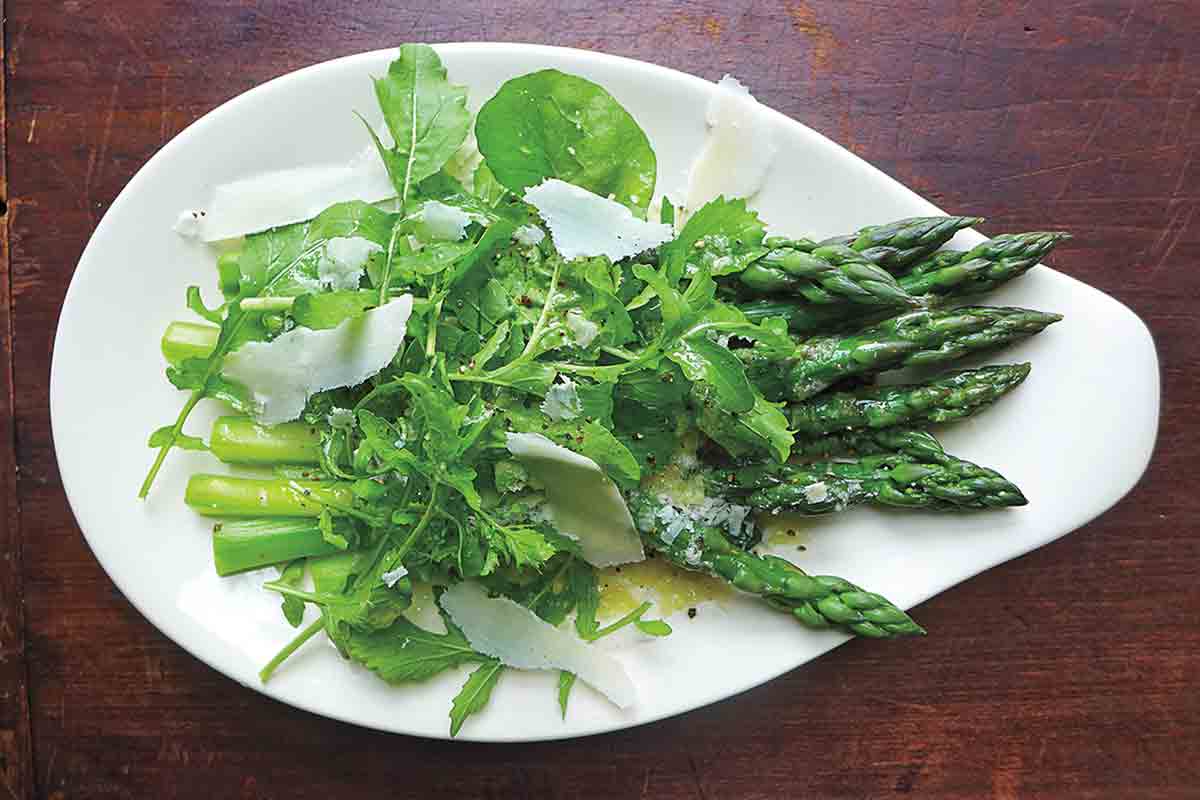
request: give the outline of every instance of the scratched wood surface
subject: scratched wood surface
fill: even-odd
[[[1200,408],[1200,188],[1200,2],[1081,1],[876,3],[856,2],[513,0],[503,3],[204,0],[8,0],[5,41],[8,190],[0,318],[0,415],[0,776],[12,797],[94,798],[423,796],[732,798],[821,797],[1195,797],[1200,790],[1200,495],[1193,483],[1200,452],[1195,415]],[[1164,381],[1163,421],[1156,456],[1143,482],[1117,508],[1075,534],[924,603],[918,615],[937,635],[892,647],[859,642],[735,699],[642,729],[566,743],[519,746],[446,744],[364,731],[286,707],[222,678],[158,633],[116,591],[88,550],[64,501],[49,432],[47,385],[54,326],[75,262],[104,210],[140,165],[197,116],[263,80],[314,62],[409,40],[513,40],[568,45],[642,58],[712,78],[735,71],[765,102],[820,130],[950,210],[989,216],[988,232],[1055,226],[1076,232],[1054,263],[1130,305],[1148,322],[1158,342]]]

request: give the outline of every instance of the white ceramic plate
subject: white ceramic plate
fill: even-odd
[[[64,488],[89,545],[116,584],[151,622],[199,658],[246,686],[313,712],[375,728],[433,737],[447,736],[448,708],[466,673],[447,673],[423,685],[392,689],[318,642],[310,643],[264,688],[255,677],[260,665],[294,634],[280,619],[277,600],[246,577],[220,580],[212,572],[209,524],[185,508],[181,494],[189,473],[216,468],[208,455],[173,451],[148,502],[134,497],[153,454],[144,444],[149,430],[172,421],[184,397],[164,380],[158,339],[168,321],[186,316],[183,291],[188,284],[215,285],[211,253],[171,232],[179,211],[203,206],[214,185],[271,169],[350,160],[365,145],[364,130],[351,111],[378,117],[369,79],[384,72],[395,51],[377,51],[320,64],[271,81],[226,103],[179,134],[141,169],[107,212],[78,263],[59,324],[50,379],[53,432]],[[988,413],[944,431],[949,450],[1002,471],[1025,489],[1031,505],[1018,510],[951,516],[858,510],[812,524],[801,565],[812,572],[842,575],[910,607],[967,578],[1062,536],[1102,513],[1132,488],[1148,462],[1156,432],[1159,398],[1157,357],[1142,321],[1115,299],[1043,266],[993,297],[995,302],[1062,311],[1067,320],[997,358],[1036,365],[1025,384]],[[745,600],[680,621],[666,640],[632,644],[619,653],[640,687],[641,703],[624,714],[580,684],[565,721],[559,718],[551,673],[506,673],[485,712],[469,721],[459,738],[494,741],[571,737],[627,727],[693,709],[756,686],[839,645],[844,636],[805,631],[788,618]],[[468,84],[475,109],[510,77],[550,66],[585,76],[605,86],[645,128],[659,158],[659,189],[681,197],[688,165],[704,139],[704,114],[713,83],[658,66],[590,52],[513,44],[457,44],[438,47],[454,82]],[[819,134],[782,115],[770,114],[780,148],[773,172],[755,204],[776,232],[823,236],[904,216],[941,213],[933,205]],[[194,414],[189,430],[205,434],[216,407]],[[1111,391],[1110,365],[1122,365],[1122,392]],[[982,237],[964,232],[959,243],[969,245]]]

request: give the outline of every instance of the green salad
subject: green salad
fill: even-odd
[[[1023,382],[1031,367],[1013,364],[943,371],[964,356],[998,349],[1044,330],[1059,315],[1018,308],[963,304],[1036,266],[1064,233],[1002,235],[964,252],[943,247],[975,217],[931,217],[885,222],[821,241],[772,235],[744,198],[722,194],[689,208],[656,194],[656,151],[634,117],[599,84],[549,68],[509,80],[475,114],[431,47],[406,44],[374,89],[385,125],[364,130],[381,181],[342,180],[362,192],[308,212],[311,192],[287,210],[269,209],[236,238],[219,218],[255,192],[252,184],[230,184],[196,220],[214,230],[219,306],[207,306],[198,287],[187,287],[186,305],[200,320],[172,322],[162,340],[169,382],[187,395],[177,419],[149,436],[157,454],[139,494],[145,498],[172,449],[205,450],[226,464],[255,469],[191,475],[184,499],[197,513],[214,517],[213,554],[219,575],[276,567],[265,588],[280,595],[282,617],[298,634],[260,673],[265,682],[305,642],[323,633],[342,654],[393,684],[417,683],[448,669],[471,668],[450,710],[450,735],[485,706],[506,669],[551,669],[563,716],[577,678],[625,709],[637,702],[636,688],[616,657],[591,644],[621,629],[659,638],[672,632],[648,600],[618,619],[599,619],[598,569],[652,559],[715,577],[806,626],[883,639],[925,634],[903,609],[842,577],[809,574],[787,560],[761,552],[763,520],[780,513],[827,514],[859,504],[950,512],[1024,505],[1022,491],[998,473],[947,454],[928,428],[980,413]],[[206,398],[228,406],[206,439],[183,432],[191,411]],[[409,617],[415,585],[432,585],[442,624],[422,626]],[[903,367],[914,382],[875,379]],[[742,89],[729,102],[754,103]]]

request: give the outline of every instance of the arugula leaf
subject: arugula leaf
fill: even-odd
[[[641,478],[641,465],[626,446],[599,422],[578,418],[552,422],[537,408],[527,408],[519,404],[510,404],[504,413],[509,427],[513,432],[529,432],[544,435],[556,444],[588,457],[597,463],[607,475],[619,484],[627,488],[635,486]],[[595,403],[594,394],[588,403]]]
[[[559,675],[558,690],[557,695],[562,717],[565,720],[570,693],[576,681],[576,674],[564,671],[560,671]]]
[[[350,543],[347,537],[342,533],[335,531],[333,517],[328,508],[323,508],[318,518],[318,526],[324,541],[341,550],[346,550]]]
[[[509,220],[497,220],[488,227],[480,238],[465,255],[456,262],[444,285],[446,289],[452,288],[495,255],[498,250],[510,242],[517,225]]]
[[[588,321],[593,321],[599,326],[599,332],[589,347],[610,346],[621,346],[634,338],[635,334],[633,323],[628,311],[617,295],[620,272],[604,257],[571,262],[563,274],[567,284],[580,295],[579,310]]]
[[[660,637],[664,637],[669,635],[673,632],[671,626],[663,620],[647,620],[640,618],[634,620],[635,626],[643,633],[651,636]]]
[[[172,441],[173,426],[164,426],[155,430],[148,439],[148,446],[152,448],[159,448],[169,443],[182,449],[193,451],[208,451],[209,447],[202,438],[179,433]]]
[[[693,392],[697,426],[732,455],[738,457],[764,451],[769,452],[781,463],[787,460],[794,441],[794,434],[788,428],[788,421],[778,404],[769,403],[756,388],[753,407],[747,412],[733,413],[724,408],[711,387],[699,383],[694,385]]]
[[[589,642],[593,642],[610,635],[631,624],[635,625],[641,631],[653,636],[668,636],[673,631],[668,624],[661,620],[643,620],[644,615],[652,608],[652,602],[646,601],[616,621],[598,630],[593,630],[588,633],[580,632],[580,636]]]
[[[549,178],[558,178],[604,197],[611,195],[643,217],[653,194],[657,168],[655,155],[645,134],[629,113],[601,86],[580,77],[549,69],[509,79],[478,113],[475,130],[479,148],[496,181],[520,197],[525,189]]]
[[[401,616],[389,627],[373,631],[349,630],[339,641],[350,658],[361,663],[391,685],[424,680],[446,670],[468,663],[487,663],[493,660],[473,650],[466,638],[452,623],[447,625],[447,633],[439,634],[421,628]]]
[[[505,667],[497,660],[484,663],[472,672],[460,691],[453,700],[450,712],[450,734],[452,738],[456,736],[467,718],[483,709],[489,700],[492,692]]]
[[[688,264],[707,267],[711,275],[716,276],[739,272],[767,251],[761,246],[765,232],[765,227],[755,212],[747,209],[745,199],[727,200],[723,197],[717,197],[690,216],[676,239],[660,248],[660,260],[669,281],[678,281],[685,275]]]
[[[208,321],[219,325],[222,320],[222,316],[221,309],[212,310],[207,308],[204,303],[201,295],[200,288],[196,286],[188,286],[186,292],[186,303],[187,307],[199,316]]]
[[[411,395],[423,419],[424,431],[421,443],[427,458],[444,463],[451,463],[465,449],[459,437],[459,430],[467,416],[468,407],[457,403],[447,390],[434,384],[429,377],[409,374],[402,377],[399,381]]]
[[[670,199],[664,195],[661,202],[660,215],[660,223],[674,226],[676,216],[674,207]]]
[[[465,141],[470,125],[466,88],[449,83],[444,66],[434,50],[425,44],[405,44],[400,47],[399,57],[390,64],[386,76],[374,80],[375,94],[394,144],[386,149],[372,128],[368,127],[400,198],[402,207],[406,206],[411,190],[417,183],[439,171]]]
[[[242,386],[226,380],[219,375],[212,375],[209,371],[212,363],[211,356],[207,359],[189,358],[177,365],[166,368],[166,375],[170,383],[179,389],[192,392],[226,402],[239,411],[250,413],[254,407],[253,401]],[[174,440],[170,439],[175,426],[164,426],[155,431],[156,442],[153,446],[180,446],[181,438],[185,435],[180,432]]]
[[[525,567],[539,568],[558,551],[542,532],[529,527],[489,526],[487,530],[487,539],[490,551],[498,557],[502,556],[512,566],[519,569]]]
[[[702,334],[697,334],[680,338],[677,343],[667,351],[667,357],[680,366],[688,379],[697,382],[704,381],[713,388],[723,409],[734,414],[748,412],[754,407],[755,397],[754,387],[746,376],[744,366],[730,350],[715,343]]]
[[[280,568],[280,575],[276,582],[296,588],[299,588],[304,579],[306,560],[302,558],[295,560]],[[298,628],[302,622],[305,606],[305,602],[295,597],[283,596],[281,604],[281,610],[286,620],[291,627]]]
[[[363,238],[386,250],[398,217],[361,201],[351,201],[333,205],[309,222],[284,226],[249,236],[238,260],[241,277],[239,298],[262,295],[281,296],[296,296],[312,292],[318,279],[318,263],[322,256],[325,243],[332,238]]]
[[[588,422],[582,426],[582,440],[573,449],[596,462],[610,478],[626,488],[632,488],[641,480],[641,467],[637,460],[625,445],[620,442],[608,429],[596,422]]]
[[[595,612],[599,602],[596,573],[593,567],[573,553],[564,552],[556,555],[545,564],[541,572],[532,576],[524,575],[514,576],[511,571],[502,570],[488,576],[484,582],[489,590],[501,594],[528,608],[547,623],[556,626],[560,625],[572,611],[576,611],[576,625],[581,634],[595,630]]]
[[[360,316],[376,305],[378,297],[376,292],[365,290],[342,290],[299,296],[293,304],[290,313],[297,324],[313,329],[328,329],[336,327],[346,320]]]
[[[504,199],[508,192],[496,179],[486,162],[481,162],[477,167],[473,176],[474,194],[489,207],[495,207]]]

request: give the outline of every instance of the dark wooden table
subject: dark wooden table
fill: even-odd
[[[930,0],[901,9],[885,2],[525,0],[483,4],[221,0],[7,0],[4,41],[7,188],[0,177],[4,269],[0,271],[0,418],[5,423],[0,458],[0,797],[104,798],[237,797],[873,797],[908,793],[928,797],[1198,797],[1200,793],[1200,466],[1200,188],[1200,2],[958,2]],[[119,594],[91,555],[67,507],[56,468],[47,409],[49,356],[61,302],[80,251],[117,192],[156,150],[197,116],[263,80],[317,61],[406,41],[513,40],[590,48],[649,60],[712,78],[735,71],[765,102],[823,132],[950,210],[988,216],[985,232],[1061,226],[1077,234],[1055,257],[1056,266],[1120,298],[1147,320],[1158,342],[1165,385],[1159,450],[1143,481],[1119,506],[1079,532],[926,602],[918,614],[937,635],[893,647],[857,642],[744,696],[641,729],[571,742],[525,746],[447,744],[365,731],[282,706],[217,674],[158,633]]]

